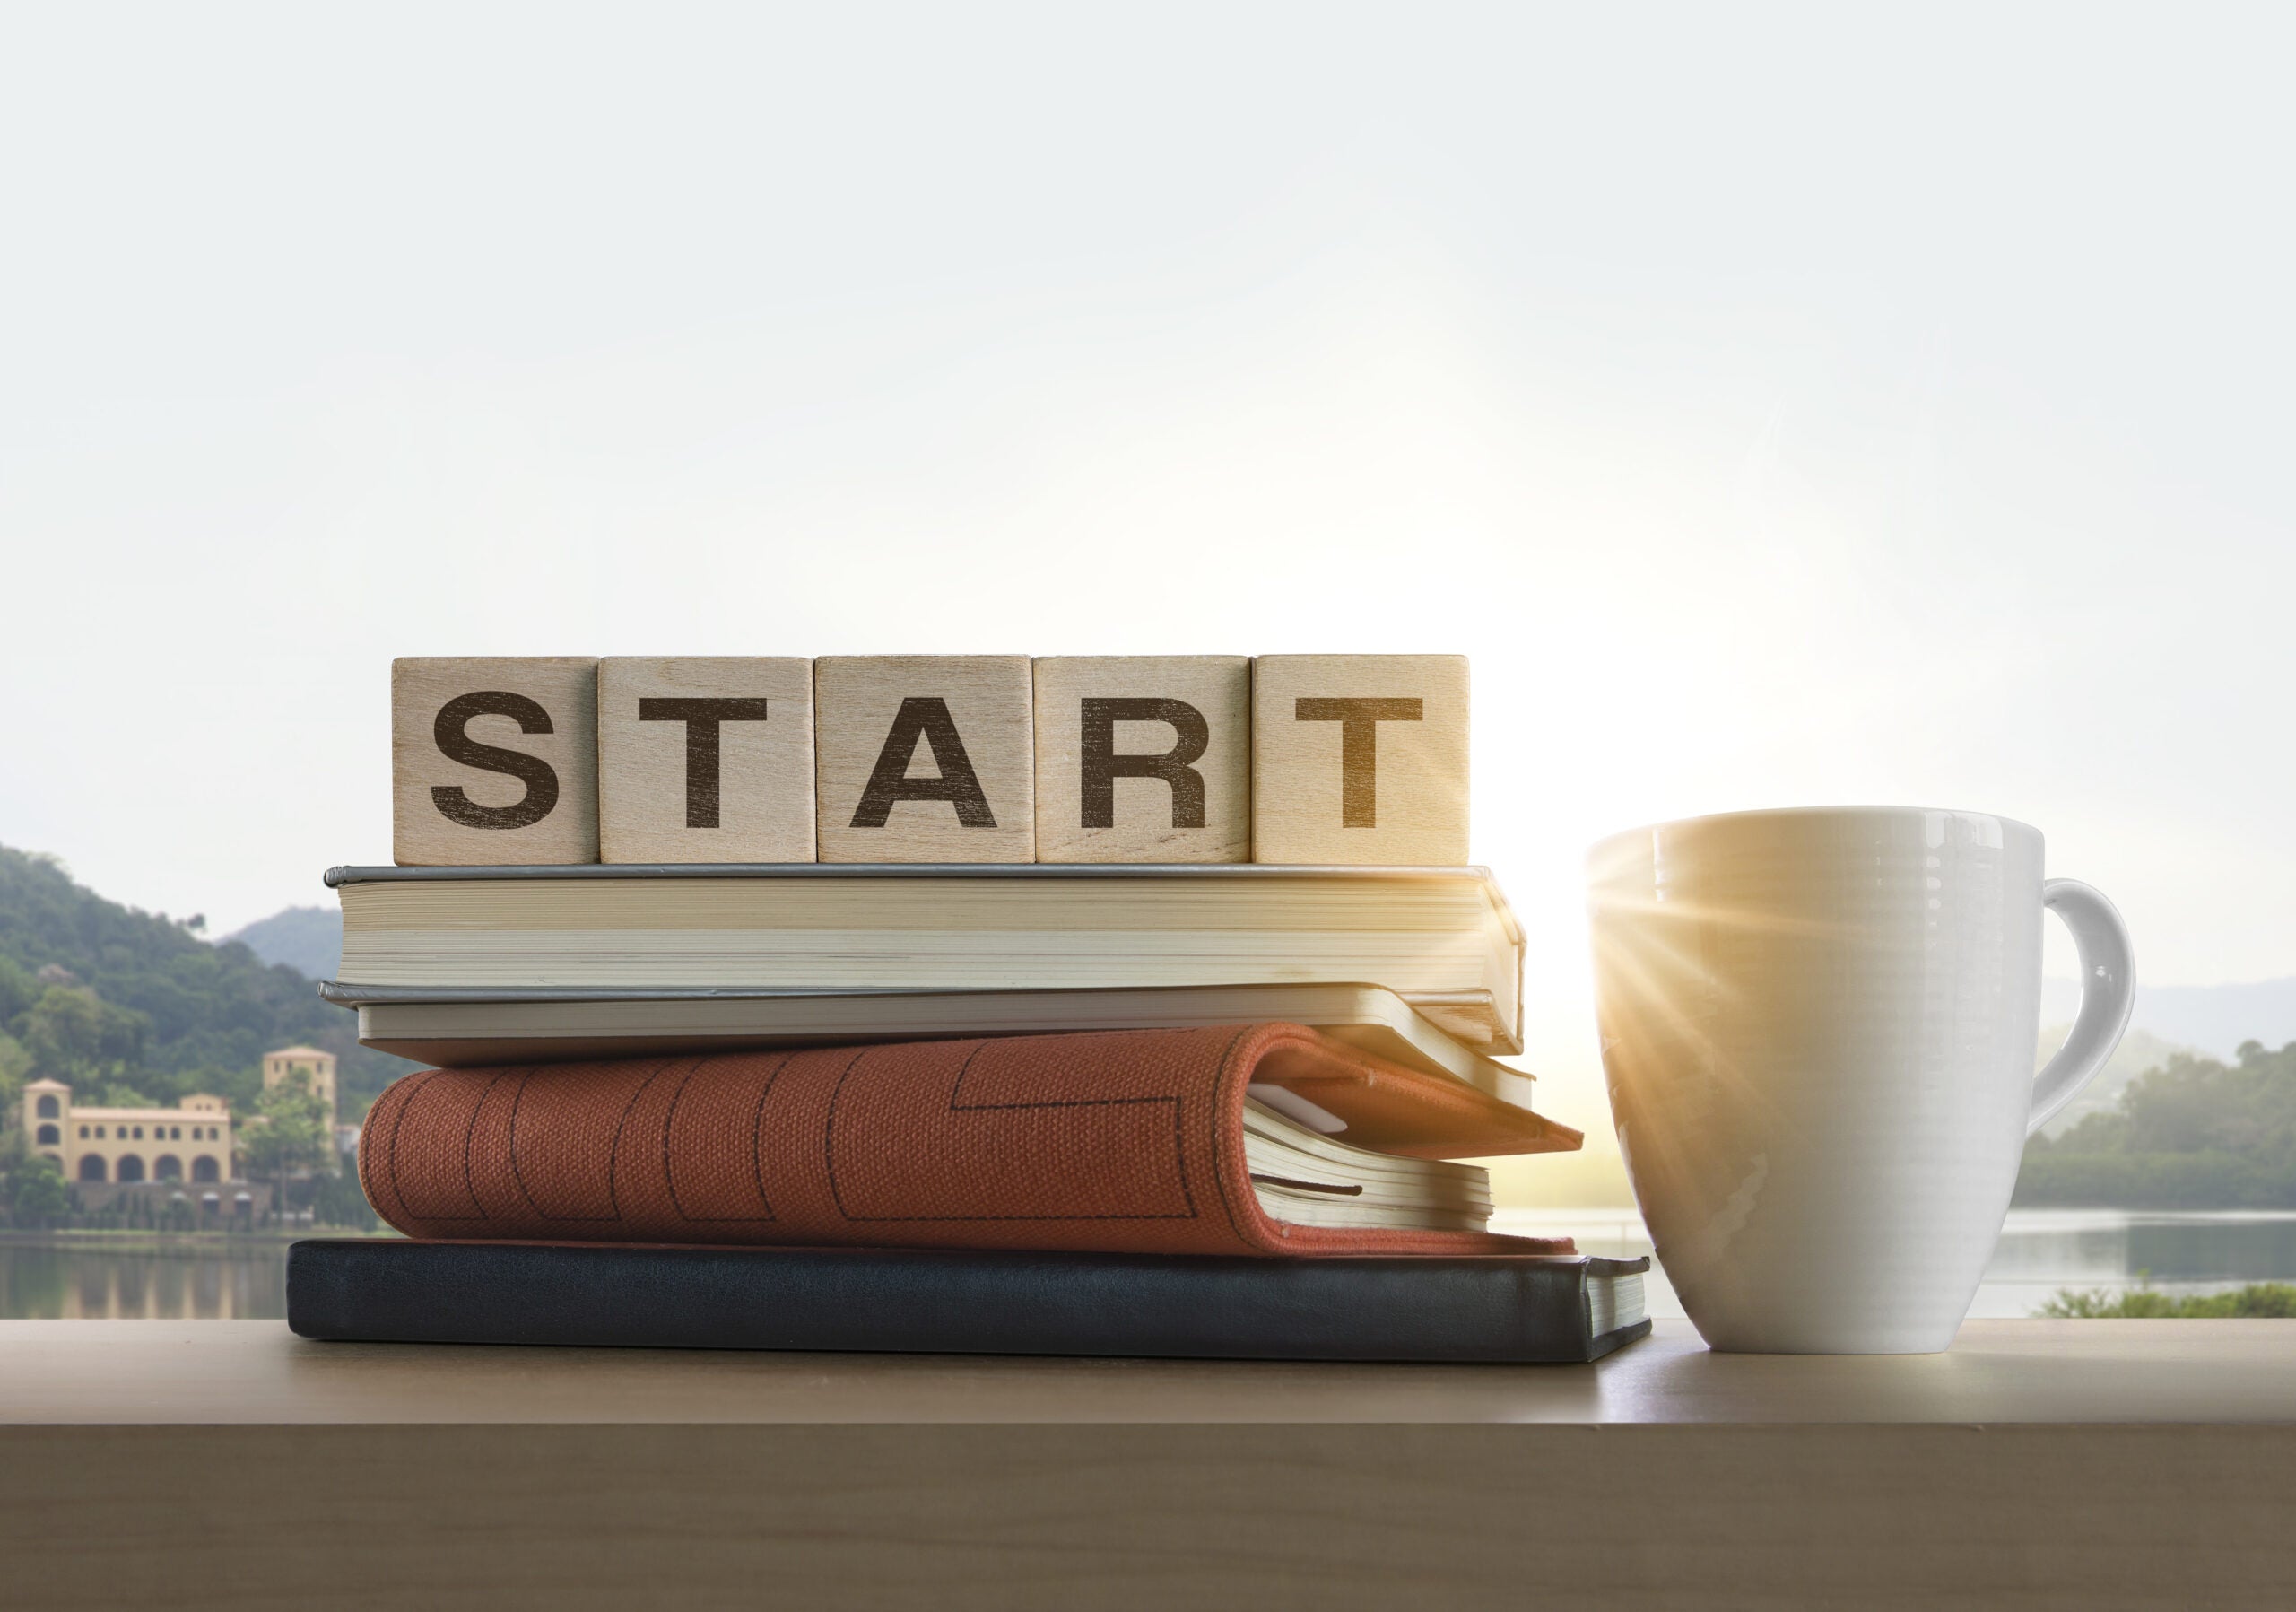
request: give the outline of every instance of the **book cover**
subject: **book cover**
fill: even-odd
[[[1383,1061],[1299,1025],[1276,1023],[1180,1030],[1093,1033],[429,1071],[396,1082],[370,1110],[359,1157],[361,1183],[379,1216],[413,1237],[455,1239],[1050,1250],[1168,1254],[1570,1253],[1569,1242],[1512,1238],[1478,1231],[1315,1226],[1278,1220],[1261,1206],[1246,1155],[1243,1115],[1250,1087],[1276,1088],[1337,1124],[1340,1141],[1396,1155],[1478,1154],[1478,1139],[1537,1120],[1453,1080]]]

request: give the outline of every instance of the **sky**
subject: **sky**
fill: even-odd
[[[2193,986],[2296,975],[2296,751],[2288,734],[2296,538],[2296,217],[2287,206],[2289,16],[2268,9],[1395,6],[58,6],[0,12],[0,843],[54,852],[104,895],[230,928],[324,893],[325,867],[389,859],[387,663],[405,654],[1465,652],[1474,662],[1474,853],[1497,871],[1529,934],[1529,1056],[1552,1111],[1605,1129],[1589,1004],[1580,860],[1592,840],[1633,823],[1761,805],[1883,802],[1989,809],[2041,827],[2051,871],[2100,884],[2129,919],[2144,980]]]

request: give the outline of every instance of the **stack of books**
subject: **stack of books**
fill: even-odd
[[[1452,1160],[1576,1148],[1579,1135],[1535,1111],[1532,1079],[1493,1059],[1518,1048],[1521,937],[1497,884],[1483,869],[793,865],[335,869],[345,919],[342,976],[325,994],[358,1012],[362,1041],[438,1067],[394,1085],[367,1118],[359,1166],[377,1211],[414,1242],[304,1243],[292,1266],[294,1323],[313,1337],[1340,1357],[1590,1358],[1637,1331],[1639,1270],[1551,1242],[1492,1234],[1486,1172]]]
[[[358,1161],[369,1200],[404,1240],[309,1241],[290,1255],[290,1324],[305,1336],[338,1338],[1346,1359],[1589,1360],[1641,1335],[1641,1262],[1583,1258],[1567,1242],[1494,1234],[1486,1172],[1461,1160],[1576,1148],[1580,1136],[1535,1111],[1532,1078],[1495,1060],[1520,1051],[1522,935],[1491,874],[1477,867],[1238,863],[876,862],[437,864],[333,870],[345,920],[342,967],[323,994],[358,1013],[362,1042],[433,1066],[391,1086],[367,1116]]]

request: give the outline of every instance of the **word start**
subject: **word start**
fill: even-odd
[[[1281,655],[1260,657],[407,658],[393,663],[394,853],[400,865],[847,863],[1101,863],[1458,866],[1468,860],[1468,667],[1464,656]]]

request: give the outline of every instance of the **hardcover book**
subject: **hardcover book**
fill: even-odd
[[[1435,1025],[1482,1053],[1519,1053],[1522,933],[1487,869],[1257,866],[947,865],[589,865],[520,867],[359,867],[331,870],[345,920],[337,1000],[568,998],[875,991],[1039,990],[1370,982],[1390,989]]]
[[[656,1054],[1092,1030],[1188,1028],[1271,1021],[1302,1024],[1384,1060],[1455,1078],[1500,1102],[1528,1110],[1534,1105],[1535,1077],[1465,1047],[1391,991],[1370,985],[1330,984],[950,991],[727,992],[705,996],[628,992],[583,996],[469,989],[445,991],[326,984],[320,989],[326,999],[357,1009],[361,1043],[419,1062],[450,1066],[590,1059]],[[1543,1146],[1508,1146],[1495,1151],[1532,1151],[1578,1145],[1578,1132],[1554,1126]]]
[[[1569,1253],[1570,1244],[1490,1234],[1482,1172],[1439,1161],[1510,1151],[1560,1128],[1451,1078],[1380,1060],[1302,1026],[1278,1023],[1178,1030],[1089,1033],[427,1071],[396,1082],[372,1106],[358,1155],[361,1183],[379,1216],[411,1236],[451,1239],[1023,1249],[1175,1254]]]
[[[298,1335],[318,1339],[481,1344],[1518,1364],[1593,1361],[1648,1333],[1642,1287],[1648,1259],[1536,1257],[1291,1259],[863,1250],[827,1250],[347,1240],[297,1242],[289,1250],[288,1324]]]

